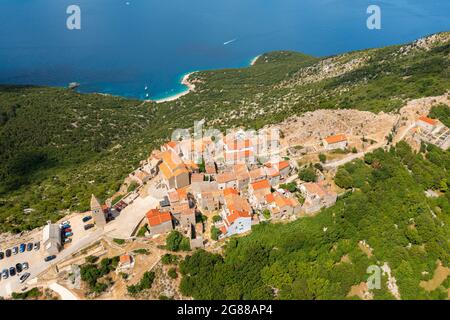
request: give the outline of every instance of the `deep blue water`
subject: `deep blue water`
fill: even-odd
[[[294,50],[319,56],[335,54],[353,50],[408,42],[431,33],[450,30],[450,0],[202,0],[128,0],[129,6],[126,0],[0,0],[0,83],[28,84],[62,86],[74,81],[81,83],[80,92],[99,92],[144,99],[147,93],[153,98],[163,98],[184,90],[184,86],[179,83],[181,77],[188,71],[246,66],[255,55],[274,50]],[[81,30],[69,31],[66,27],[66,9],[71,3],[81,6]],[[366,28],[367,8],[371,4],[380,5],[382,12],[382,29],[374,31]],[[236,39],[227,45],[223,43]]]

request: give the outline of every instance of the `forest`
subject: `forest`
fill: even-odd
[[[366,271],[369,266],[387,263],[396,279],[402,299],[446,299],[450,285],[448,278],[438,288],[427,292],[419,283],[432,279],[439,260],[445,266],[450,266],[450,193],[445,185],[449,180],[450,153],[430,146],[424,146],[420,153],[415,153],[406,143],[402,142],[388,151],[379,149],[366,156],[364,160],[357,160],[339,169],[336,183],[348,190],[333,207],[324,210],[315,217],[302,218],[288,224],[273,224],[263,223],[253,228],[250,235],[243,237],[234,237],[229,240],[222,255],[200,250],[186,257],[179,265],[182,278],[180,289],[183,294],[198,299],[356,299],[348,296],[352,287],[366,281],[369,275]],[[383,275],[381,288],[372,290],[375,299],[395,299],[386,286],[387,276]],[[424,191],[430,188],[441,190],[438,198],[428,198]],[[371,247],[371,253],[363,251],[360,245],[361,240]]]

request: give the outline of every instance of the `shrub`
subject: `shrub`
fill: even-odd
[[[134,295],[147,289],[150,289],[154,281],[155,277],[155,273],[150,271],[148,271],[144,273],[143,277],[138,284],[134,285],[127,286],[127,290],[130,295]]]
[[[135,191],[138,186],[138,183],[136,181],[132,181],[128,187],[127,190],[128,193]]]
[[[178,263],[179,257],[175,255],[167,253],[162,256],[161,261],[163,265],[176,264]]]
[[[91,256],[87,256],[85,259],[86,263],[92,264],[97,262],[99,258],[96,256],[89,255]]]
[[[211,238],[216,241],[220,238],[219,237],[221,234],[222,233],[220,229],[219,229],[214,226],[212,226],[211,229]]]
[[[308,167],[304,169],[302,169],[299,173],[299,178],[304,181],[307,182],[314,182],[317,180],[317,176],[314,168],[312,167]]]
[[[176,252],[177,251],[189,251],[190,249],[190,242],[188,238],[184,237],[183,236],[180,232],[174,230],[167,236],[165,249]]]
[[[319,154],[319,158],[320,162],[325,163],[327,159],[326,155],[324,154]]]
[[[168,270],[168,276],[173,279],[176,279],[178,276],[178,272],[177,274],[176,268],[172,268]]]
[[[116,244],[121,245],[125,244],[125,240],[124,239],[120,239],[114,238],[113,240]]]

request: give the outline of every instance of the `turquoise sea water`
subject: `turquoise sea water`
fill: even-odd
[[[274,50],[294,50],[318,56],[330,55],[360,49],[408,42],[431,33],[450,30],[450,0],[444,0],[200,0],[0,0],[0,83],[64,86],[73,81],[81,83],[81,92],[98,92],[145,99],[147,94],[154,99],[167,97],[185,90],[179,79],[188,71],[246,66],[258,54]],[[366,28],[367,7],[372,4],[379,5],[382,13],[382,30],[370,30]],[[81,7],[81,30],[67,30],[66,25],[66,9],[71,3]]]

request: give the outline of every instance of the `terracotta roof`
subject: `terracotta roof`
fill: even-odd
[[[233,224],[235,220],[236,220],[239,218],[251,218],[251,216],[248,212],[244,211],[234,210],[230,215],[226,217],[227,221],[231,224]]]
[[[157,209],[153,209],[148,212],[147,212],[146,216],[148,220],[148,222],[151,227],[157,226],[161,224],[166,222],[171,221],[172,218],[170,213],[168,212],[161,212],[161,211]]]
[[[167,143],[168,146],[172,148],[175,148],[177,146],[177,142],[173,141],[171,141]]]
[[[218,174],[216,178],[216,181],[219,183],[226,183],[231,181],[236,180],[236,179],[235,175],[231,172],[223,172],[225,173]]]
[[[422,116],[418,119],[421,121],[429,124],[434,126],[435,124],[436,126],[437,121],[433,119],[423,116]]]
[[[225,196],[231,195],[233,194],[237,195],[239,194],[237,190],[233,188],[227,188],[223,190],[224,197]]]
[[[341,134],[337,135],[336,135],[325,138],[325,141],[329,144],[339,143],[340,142],[347,141],[347,139],[345,135]]]
[[[126,255],[121,255],[120,258],[120,264],[130,264],[131,262],[131,256],[129,255],[124,254]]]
[[[251,185],[254,191],[255,190],[264,189],[269,188],[270,190],[271,186],[268,180],[262,180],[257,182],[251,183]]]
[[[159,169],[162,174],[166,179],[170,179],[172,177],[172,173],[166,164],[164,162],[159,165]]]
[[[280,174],[279,170],[275,167],[266,167],[265,169],[267,176],[271,177],[275,177],[280,175]]]
[[[269,194],[268,193],[265,197],[266,201],[269,203],[275,202],[275,198],[273,193]]]
[[[234,164],[233,170],[238,180],[245,180],[250,178],[247,166],[244,164],[236,164],[235,166]]]
[[[207,174],[215,174],[216,172],[216,168],[214,164],[209,164],[205,165],[205,170]]]
[[[251,179],[254,180],[261,178],[265,178],[266,177],[266,173],[264,169],[264,168],[260,167],[262,168],[258,168],[251,171],[249,173]]]
[[[183,187],[185,188],[181,188],[176,190],[178,194],[180,200],[187,199],[188,187]]]
[[[269,168],[271,168],[273,167],[279,170],[282,170],[290,166],[290,165],[289,161],[285,160],[279,162],[274,164],[270,162],[266,163],[265,166]]]
[[[197,182],[201,182],[204,181],[204,174],[198,173],[194,173],[193,175],[192,173],[191,179],[191,183]]]

